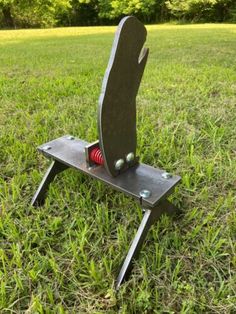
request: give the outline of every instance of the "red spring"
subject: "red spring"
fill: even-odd
[[[93,148],[95,149],[91,149],[93,150],[91,151],[89,156],[90,160],[97,164],[102,165],[104,164],[104,161],[101,150],[98,148]]]

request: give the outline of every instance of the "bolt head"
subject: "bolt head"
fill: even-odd
[[[48,145],[46,145],[41,149],[46,150],[50,150],[52,147]]]
[[[68,136],[67,139],[70,140],[74,140],[75,139],[74,136]]]
[[[115,163],[115,169],[117,170],[121,170],[124,165],[124,159],[118,159]]]
[[[131,152],[126,155],[126,159],[127,163],[129,163],[133,161],[135,156],[134,157],[134,153],[132,152]]]
[[[151,191],[146,189],[144,189],[140,191],[139,195],[143,198],[149,198],[151,195]]]
[[[167,172],[164,172],[164,174],[163,172],[161,176],[163,177],[161,178],[168,179],[172,178],[172,174]]]

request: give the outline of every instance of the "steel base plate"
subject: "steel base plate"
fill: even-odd
[[[85,153],[85,148],[89,143],[83,140],[77,139],[70,135],[66,135],[42,145],[37,149],[47,157],[58,161],[68,166],[76,169],[90,176],[100,180],[116,189],[117,190],[131,196],[140,202],[142,206],[155,207],[161,200],[166,198],[172,191],[175,186],[181,179],[179,176],[173,176],[169,178],[165,178],[162,174],[166,171],[143,164],[139,164],[127,170],[126,172],[122,173],[116,177],[111,177],[103,166],[97,166],[90,168],[87,167]],[[150,191],[149,197],[145,198],[141,197],[139,193],[144,190]]]

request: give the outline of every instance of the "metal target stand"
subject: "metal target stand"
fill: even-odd
[[[180,176],[173,176],[163,170],[140,163],[136,154],[136,97],[148,56],[148,48],[143,48],[146,38],[146,30],[143,24],[134,17],[126,17],[121,20],[116,33],[107,69],[103,80],[102,89],[99,100],[98,117],[98,126],[99,140],[91,144],[70,135],[63,136],[42,145],[37,149],[48,158],[53,160],[31,202],[32,206],[40,206],[44,204],[49,185],[59,173],[71,167],[105,183],[117,190],[131,196],[140,203],[143,209],[143,218],[116,280],[116,290],[127,279],[132,268],[132,261],[137,258],[149,229],[159,218],[163,213],[170,214],[174,213],[177,208],[166,199],[180,180]]]

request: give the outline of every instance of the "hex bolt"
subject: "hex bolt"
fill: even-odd
[[[164,174],[163,172],[161,176],[163,177],[161,178],[168,179],[172,178],[172,174],[167,172],[164,172]]]
[[[134,154],[135,153],[131,152],[126,155],[126,159],[127,163],[129,163],[133,161],[134,159]]]
[[[46,150],[50,150],[52,147],[48,145],[45,146],[41,149]]]
[[[118,159],[115,163],[115,169],[117,170],[121,170],[121,169],[124,165],[124,159]]]
[[[67,139],[70,140],[74,140],[75,139],[74,136],[68,136]]]
[[[142,198],[146,198],[145,199],[150,197],[151,195],[151,191],[146,189],[144,189],[140,191],[139,194]]]

